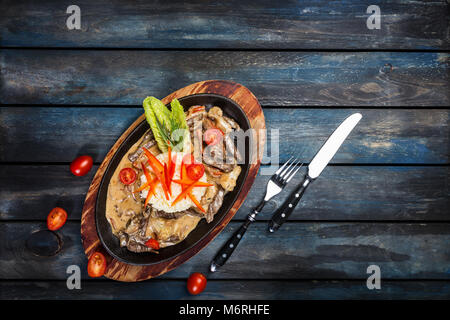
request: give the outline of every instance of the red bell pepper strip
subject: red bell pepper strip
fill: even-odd
[[[167,187],[169,195],[171,196],[172,194],[171,195],[171,190],[170,186],[171,184],[169,180],[169,172],[168,167],[166,163],[164,163],[164,173],[165,183],[168,188]]]
[[[180,193],[178,197],[172,202],[172,206],[189,194],[192,189],[199,186],[198,184],[199,182],[197,181],[192,183]],[[209,184],[201,182],[203,187],[212,186],[212,184]],[[176,182],[178,181],[173,181]]]
[[[146,177],[147,181],[147,183],[142,187],[139,189],[144,189],[145,187],[149,187],[148,193],[144,204],[144,207],[146,207],[150,199],[154,192],[156,185],[158,179],[155,177],[156,178],[152,178],[150,173],[148,171],[144,164],[142,164],[142,168]]]
[[[148,162],[161,184],[165,194],[167,200],[169,200],[168,189],[166,183],[164,166],[161,163],[151,152],[144,147],[141,149],[143,149],[148,159]]]
[[[176,166],[177,155],[175,154],[173,158],[171,158],[171,168],[169,170],[170,177],[170,181],[172,180],[175,172]]]
[[[171,194],[171,179],[170,175],[172,163],[171,154],[171,150],[170,143],[169,141],[168,150],[168,159],[167,166],[165,163],[165,170],[166,168],[165,174],[166,178],[166,182],[170,196]]]
[[[198,209],[204,213],[206,212],[204,208],[202,207],[200,203],[190,191],[188,194],[188,195],[190,198],[194,203],[197,207]]]
[[[184,186],[194,184],[194,187],[208,187],[213,185],[211,184],[200,181],[196,181],[180,180],[173,180],[173,182]]]

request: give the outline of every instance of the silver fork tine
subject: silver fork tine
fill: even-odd
[[[288,167],[286,167],[280,175],[280,178],[286,179],[284,177],[289,170],[292,166],[297,160],[298,159],[294,159],[290,164]]]
[[[289,158],[283,166],[278,169],[275,173],[275,175],[277,175],[284,169],[291,159],[293,159],[293,157],[292,157],[290,158]]]
[[[284,181],[285,179],[287,183],[287,180],[290,176],[291,174],[296,168],[301,161],[299,159],[297,162],[292,164],[291,169],[287,172],[285,178],[284,176]]]
[[[298,171],[302,168],[303,164],[303,163],[291,174],[289,174],[291,175],[287,178],[286,183],[288,183]],[[298,163],[297,164],[298,166]]]

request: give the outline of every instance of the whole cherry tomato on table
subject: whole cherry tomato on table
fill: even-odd
[[[67,219],[67,212],[63,209],[59,207],[54,207],[50,212],[47,218],[47,226],[49,230],[54,231],[55,231],[61,228],[65,223]]]
[[[107,266],[106,261],[106,259],[103,254],[99,252],[96,252],[89,258],[88,263],[88,273],[90,277],[101,277],[105,272]]]
[[[93,164],[93,158],[87,155],[85,155],[77,158],[71,163],[70,168],[71,172],[76,176],[83,176],[87,174],[90,170],[91,169]]]
[[[126,185],[129,185],[135,182],[136,180],[137,175],[135,171],[131,168],[123,168],[119,173],[119,178],[122,183]]]
[[[201,273],[195,272],[190,275],[187,282],[187,288],[189,292],[193,295],[196,295],[202,292],[205,288],[206,287],[207,281],[206,277]]]

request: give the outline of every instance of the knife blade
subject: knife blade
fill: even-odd
[[[299,185],[283,204],[275,213],[269,223],[269,231],[272,232],[276,231],[288,218],[298,203],[309,184],[317,178],[331,160],[347,137],[362,118],[361,113],[355,113],[345,119],[327,140],[311,161],[308,167],[307,172],[303,180]]]
[[[308,167],[308,174],[310,178],[315,179],[318,177],[326,166],[331,160],[347,137],[353,129],[358,123],[361,120],[362,116],[360,113],[355,113],[345,119],[341,124],[332,134],[314,157]]]

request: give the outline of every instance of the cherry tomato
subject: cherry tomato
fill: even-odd
[[[76,176],[83,176],[87,174],[92,167],[93,163],[93,160],[91,156],[85,155],[77,158],[71,163],[70,168],[71,172]]]
[[[126,185],[129,185],[135,182],[136,180],[137,175],[135,171],[131,168],[123,168],[119,173],[119,178],[122,183]]]
[[[207,279],[206,278],[202,273],[199,273],[195,272],[197,273],[192,273],[189,277],[187,283],[187,288],[189,292],[193,295],[196,295],[202,292],[205,288],[207,283]]]
[[[160,249],[160,246],[158,241],[154,239],[150,239],[144,244],[148,247],[153,249],[158,250]]]
[[[215,145],[221,141],[223,137],[223,135],[222,131],[218,129],[213,128],[205,131],[204,136],[204,140],[207,145]]]
[[[107,264],[106,263],[106,259],[103,254],[99,252],[95,252],[89,259],[88,264],[88,273],[90,277],[101,277],[105,272]]]
[[[59,207],[54,207],[50,212],[47,218],[47,226],[49,230],[53,231],[57,230],[62,227],[65,223],[67,219],[67,212],[63,209]]]
[[[199,180],[203,175],[205,171],[205,168],[203,164],[190,164],[186,169],[187,176],[192,180],[195,181]]]

